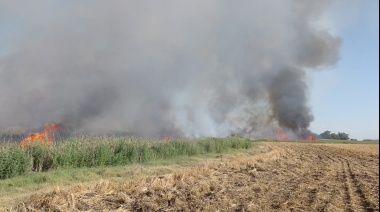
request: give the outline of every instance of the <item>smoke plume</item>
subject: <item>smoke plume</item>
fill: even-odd
[[[330,5],[330,1],[297,0],[267,1],[251,0],[233,1],[221,0],[163,1],[133,0],[87,1],[24,1],[2,0],[0,6],[0,34],[0,128],[18,126],[26,128],[36,128],[47,122],[58,122],[74,131],[125,132],[146,136],[225,136],[236,131],[247,136],[259,137],[273,131],[276,126],[295,132],[308,128],[313,116],[308,103],[308,87],[306,83],[306,71],[320,70],[335,64],[338,58],[340,39],[317,23]]]

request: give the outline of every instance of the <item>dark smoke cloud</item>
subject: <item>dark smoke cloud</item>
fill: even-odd
[[[313,117],[306,103],[307,97],[305,91],[307,87],[305,83],[302,79],[304,75],[303,71],[295,69],[287,69],[282,71],[274,78],[272,83],[269,87],[269,97],[272,108],[274,118],[279,121],[279,125],[295,131],[297,131],[308,128],[311,121],[313,121]]]
[[[307,100],[306,70],[319,70],[332,65],[337,61],[340,40],[325,29],[316,24],[330,4],[330,1],[301,1],[297,0],[267,1],[244,0],[240,1],[214,0],[172,1],[168,0],[158,1],[22,1],[2,0],[0,4],[0,27],[12,26],[11,38],[7,39],[8,47],[0,51],[0,74],[0,128],[15,126],[35,128],[46,122],[59,122],[74,131],[94,131],[98,132],[119,131],[148,136],[174,135],[179,136],[225,136],[234,130],[248,136],[264,136],[270,134],[277,125],[294,132],[307,128],[313,119]]]

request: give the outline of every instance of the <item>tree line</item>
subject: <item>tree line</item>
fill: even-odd
[[[343,140],[349,140],[350,138],[349,139],[349,134],[342,132],[335,133],[331,133],[331,131],[326,131],[318,135],[318,138],[321,139],[326,139]]]

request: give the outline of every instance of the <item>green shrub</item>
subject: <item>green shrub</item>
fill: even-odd
[[[137,159],[137,150],[133,144],[120,140],[116,143],[116,145],[114,149],[114,157],[113,164],[118,165],[124,165],[135,162]]]
[[[13,177],[19,175],[23,174],[29,170],[31,166],[30,161],[30,160],[21,147],[15,146],[7,149],[4,149],[0,151],[0,179],[4,179]]]
[[[54,159],[53,150],[54,152],[53,146],[44,144],[36,143],[34,144],[29,144],[26,148],[26,152],[29,157],[32,161],[32,170],[37,172],[46,171],[52,168],[53,168],[53,163]]]

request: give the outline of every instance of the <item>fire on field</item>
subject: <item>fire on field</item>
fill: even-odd
[[[29,145],[38,142],[42,143],[40,144],[45,144],[52,145],[54,142],[54,133],[58,131],[63,129],[62,125],[55,123],[48,123],[44,125],[44,130],[41,132],[34,133],[30,134],[25,138],[21,141],[21,144],[22,148],[26,148],[28,144]]]

